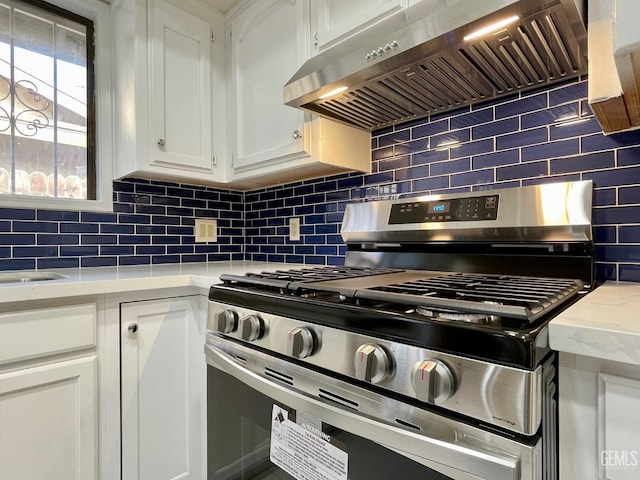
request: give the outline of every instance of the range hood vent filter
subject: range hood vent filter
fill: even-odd
[[[335,96],[298,105],[293,102],[288,103],[324,116],[371,131],[397,123],[432,115],[523,90],[550,84],[585,74],[587,69],[586,52],[586,32],[582,20],[576,21],[560,2],[552,6],[546,5],[543,10],[527,16],[492,35],[482,37],[470,42],[464,42],[462,29],[400,53],[409,63],[390,72],[384,72]],[[447,45],[446,39],[459,38],[455,44]],[[397,66],[398,58],[390,58],[394,62]],[[381,68],[383,60],[376,67]]]

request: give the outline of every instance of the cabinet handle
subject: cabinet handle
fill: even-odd
[[[299,130],[295,130],[293,133],[293,139],[297,140],[302,138],[302,134]]]
[[[138,328],[138,324],[134,323],[130,323],[132,324],[129,324],[127,329],[129,333],[130,334],[134,334],[137,332]]]
[[[157,140],[157,142],[159,146],[164,147],[165,145],[165,139],[161,138]]]

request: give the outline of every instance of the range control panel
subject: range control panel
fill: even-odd
[[[402,203],[392,205],[388,224],[403,224],[433,222],[468,221],[491,220],[496,220],[497,216],[499,199],[498,195],[481,196],[433,201]]]

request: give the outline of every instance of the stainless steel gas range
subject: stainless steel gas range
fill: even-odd
[[[222,277],[222,284],[211,286],[207,342],[208,382],[209,478],[329,480],[401,478],[405,480],[420,479],[552,480],[557,478],[557,359],[547,342],[548,321],[593,288],[593,248],[591,232],[592,182],[575,182],[497,190],[348,204],[341,229],[348,251],[344,266],[308,268]]]

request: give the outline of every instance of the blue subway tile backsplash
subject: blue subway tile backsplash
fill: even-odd
[[[612,277],[614,278],[623,281],[640,282],[640,266],[634,263],[635,264],[619,264],[619,271],[617,277]]]
[[[640,186],[633,186],[631,187],[623,187],[618,190],[619,194],[618,193],[619,203],[622,204],[640,204]]]
[[[296,256],[285,256],[285,262],[323,263],[329,265],[341,260],[344,250],[339,234],[319,235],[319,230],[306,231],[307,219],[302,208],[334,207],[334,213],[326,214],[324,226],[333,225],[338,233],[346,203],[403,195],[484,190],[554,182],[593,179],[595,183],[593,223],[596,247],[596,272],[599,279],[640,281],[640,130],[605,136],[593,117],[581,123],[559,127],[560,121],[572,115],[592,115],[586,101],[587,80],[577,80],[543,90],[511,96],[424,120],[417,120],[387,128],[372,135],[373,175],[344,174],[329,178],[305,181],[304,187],[336,180],[340,197],[335,197],[326,189],[324,198],[306,198],[295,214],[301,216],[301,241],[293,242]],[[265,212],[256,199],[268,192],[278,192],[288,189],[286,185],[252,192],[245,197],[246,226],[246,258],[254,260],[272,258],[262,246],[267,231],[256,222]],[[338,245],[338,255],[331,255],[325,247]],[[453,140],[461,142],[448,148],[441,144]]]
[[[467,127],[475,125],[482,123],[486,123],[490,122],[494,120],[494,114],[492,109],[481,109],[483,110],[476,111],[469,113],[452,117],[450,123],[450,128],[454,129]]]
[[[613,151],[603,151],[584,155],[550,160],[550,172],[552,175],[557,174],[594,170],[611,169],[615,168],[615,155]]]
[[[582,79],[534,92],[512,95],[388,128],[372,133],[372,174],[361,174],[353,172],[245,192],[136,179],[114,181],[114,213],[106,213],[0,208],[0,270],[161,264],[236,260],[241,259],[317,265],[339,265],[344,261],[345,247],[338,231],[347,203],[417,194],[477,191],[561,181],[594,179],[594,222],[597,278],[640,282],[640,130],[604,136],[587,103],[587,80]],[[196,244],[193,229],[197,217],[218,219],[218,243]],[[300,217],[300,241],[289,241],[288,219],[293,216]],[[560,126],[562,120],[574,115],[586,115],[588,119],[581,123]]]
[[[512,148],[544,143],[548,141],[548,126],[531,129],[499,136],[496,137],[496,150],[502,150]]]
[[[629,166],[636,165],[640,164],[640,147],[638,148],[631,148],[623,149],[618,151],[618,166]]]
[[[552,158],[576,156],[580,153],[580,147],[579,140],[576,138],[553,142],[540,144],[526,147],[519,149],[521,152],[521,161],[524,162],[533,161]]]
[[[512,100],[508,100],[503,103],[499,103],[488,108],[495,108],[495,118],[498,119],[520,115],[524,113],[540,110],[542,110],[548,107],[548,94],[546,93],[534,94],[536,95],[527,96],[523,95],[522,97],[518,96]]]
[[[0,208],[0,270],[111,266],[218,261],[245,258],[241,247],[244,243],[244,193],[136,179],[124,179],[113,183],[114,189],[115,213],[107,213]],[[218,242],[214,244],[195,244],[193,226],[196,218],[209,217],[218,219]],[[233,243],[235,248],[221,253],[221,245]],[[194,245],[213,248],[196,252]],[[235,219],[240,220],[240,226],[234,224]]]

